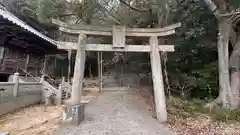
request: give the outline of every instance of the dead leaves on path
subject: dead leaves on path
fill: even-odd
[[[61,107],[54,106],[34,105],[35,106],[31,106],[24,108],[20,109],[15,112],[9,113],[0,117],[0,131],[6,131],[10,133],[10,135],[52,135],[54,131],[58,129],[60,125],[61,119]]]
[[[168,125],[170,129],[179,135],[240,135],[240,124],[227,124],[223,122],[217,122],[212,120],[211,117],[204,115],[199,114],[199,116],[192,118],[194,117],[183,117],[178,114],[180,113],[167,113],[169,114],[168,119],[169,120]],[[152,91],[150,87],[147,88],[145,87],[135,89],[139,92],[139,94],[148,104],[151,108],[150,110],[155,116],[155,109]],[[168,105],[168,111],[180,111],[175,109],[177,109],[170,105]]]
[[[201,116],[194,118],[183,118],[179,116],[178,116],[174,118],[174,120],[169,123],[169,128],[180,135],[240,135],[240,126],[236,124],[234,125],[228,125],[222,122],[215,122],[211,120],[211,118],[206,117],[208,116]]]

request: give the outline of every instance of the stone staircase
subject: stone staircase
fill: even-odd
[[[18,69],[21,70],[25,73],[25,76],[20,76],[20,80],[18,81],[27,82],[42,82],[43,84],[43,101],[47,102],[45,103],[47,104],[51,104],[48,102],[52,102],[54,104],[62,104],[64,100],[66,100],[70,99],[71,89],[72,86],[68,83],[64,81],[66,80],[64,78],[56,80],[47,75],[45,75],[41,77],[36,77],[25,71],[26,70]],[[10,76],[8,80],[8,81],[12,81],[13,76]]]
[[[62,81],[62,90],[63,88],[62,93],[62,100],[66,100],[70,99],[71,95],[71,92],[72,86],[68,83],[64,81]]]

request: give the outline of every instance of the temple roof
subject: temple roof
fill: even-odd
[[[56,53],[58,52],[57,47],[55,41],[33,28],[23,21],[2,7],[0,5],[0,45],[5,45],[3,46],[10,45],[14,45],[23,48],[27,49],[27,51],[43,53],[49,54],[50,53]]]
[[[15,16],[14,15],[3,8],[0,7],[0,16],[15,24],[24,29],[41,38],[45,40],[54,45],[55,44],[53,40],[41,33],[30,26],[28,25],[24,22]]]

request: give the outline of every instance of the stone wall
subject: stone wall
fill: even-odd
[[[42,100],[42,83],[36,82],[17,82],[18,86],[16,88],[16,83],[14,82],[0,82],[0,115],[13,111],[22,107],[23,107],[43,101]]]
[[[0,106],[0,115],[13,111],[22,107],[28,106],[29,105],[34,104],[41,101],[41,96],[40,92],[39,94],[34,94],[30,95],[26,93],[24,96],[24,94],[18,97],[10,98],[8,98],[8,101],[4,103],[1,103]]]

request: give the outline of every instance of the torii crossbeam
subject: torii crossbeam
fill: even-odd
[[[162,74],[162,70],[159,51],[168,52],[174,52],[174,45],[158,45],[158,37],[171,35],[175,33],[175,29],[181,26],[181,23],[179,23],[162,28],[129,28],[122,26],[103,27],[87,25],[83,25],[73,24],[74,25],[67,24],[58,20],[52,19],[53,23],[60,26],[59,30],[66,33],[74,34],[79,35],[78,41],[77,43],[69,42],[56,42],[59,49],[77,50],[72,88],[71,99],[72,105],[80,104],[81,100],[83,82],[84,72],[84,67],[85,63],[86,55],[85,51],[98,51],[102,52],[106,51],[119,52],[150,52],[152,75],[154,91],[156,109],[157,119],[161,122],[167,121],[167,115],[165,99],[163,79]],[[87,35],[112,36],[113,44],[86,44]],[[126,45],[125,42],[127,36],[145,37],[149,37],[149,45]]]

